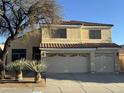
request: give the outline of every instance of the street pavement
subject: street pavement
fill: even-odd
[[[27,88],[29,87],[21,88],[0,88],[0,93],[124,93],[124,75],[122,74],[52,74],[50,75],[51,74],[47,75],[46,87],[41,87]]]

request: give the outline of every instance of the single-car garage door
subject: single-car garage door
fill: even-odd
[[[100,54],[102,53],[97,53],[95,56],[95,72],[114,72],[114,58],[112,53],[104,53]]]
[[[89,67],[90,69],[89,62],[89,55],[87,54],[51,54],[53,55],[49,54],[47,55],[48,57],[46,59],[48,66],[48,71],[46,72],[51,73],[78,73],[76,72],[80,73],[85,72],[89,72]]]

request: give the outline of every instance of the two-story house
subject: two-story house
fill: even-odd
[[[52,25],[51,30],[47,29],[44,25],[42,28],[42,33],[37,31],[37,35],[30,35],[27,39],[23,38],[26,36],[21,36],[21,37],[11,42],[11,44],[8,52],[7,61],[10,62],[16,59],[25,58],[30,60],[35,59],[41,59],[47,62],[48,68],[48,73],[73,73],[102,72],[117,72],[119,69],[119,56],[118,51],[119,47],[116,43],[112,43],[112,34],[111,36],[112,30],[112,24],[93,23],[89,22],[75,21],[65,21],[58,25]]]

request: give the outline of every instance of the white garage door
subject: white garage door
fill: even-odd
[[[50,56],[52,57],[47,57],[48,71],[46,72],[51,73],[73,73],[80,72],[78,73],[84,72],[88,72],[89,70],[89,63],[88,58],[89,60],[88,55],[76,55],[78,54],[74,55],[71,55],[71,56],[67,54],[65,55],[59,54],[61,55]]]
[[[99,54],[101,53],[95,55],[96,60],[95,63],[95,72],[114,72],[114,59],[113,54],[109,53]]]

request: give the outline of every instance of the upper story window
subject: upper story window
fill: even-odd
[[[89,39],[101,39],[101,30],[89,30]]]
[[[12,49],[12,61],[18,60],[22,58],[26,58],[26,49]]]
[[[66,29],[53,29],[52,33],[50,34],[52,34],[51,37],[54,38],[67,38],[67,34]]]

